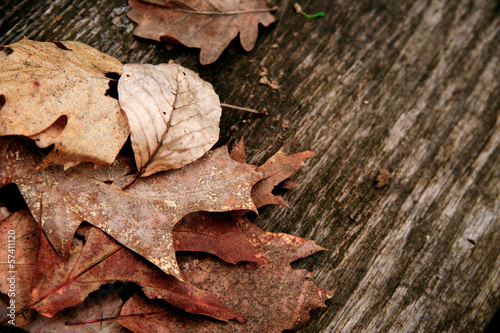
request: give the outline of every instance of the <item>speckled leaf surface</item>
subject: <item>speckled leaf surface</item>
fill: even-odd
[[[231,265],[211,256],[202,258],[192,255],[179,256],[179,264],[186,279],[198,287],[211,292],[218,296],[222,303],[240,312],[249,320],[245,323],[232,322],[224,323],[212,321],[199,316],[186,315],[173,308],[150,302],[136,295],[125,304],[118,320],[122,325],[137,333],[176,332],[256,332],[271,333],[298,328],[309,319],[309,310],[324,306],[324,300],[332,296],[332,292],[318,287],[312,282],[313,273],[303,270],[291,269],[290,262],[324,249],[311,241],[285,234],[265,232],[246,220],[242,219],[240,225],[245,234],[252,242],[272,262],[267,264],[259,263],[248,263],[240,265]]]
[[[237,162],[231,159],[225,146],[210,152],[200,159],[180,169],[156,174],[150,177],[140,179],[126,191],[121,190],[124,184],[129,184],[134,177],[132,175],[119,178],[114,181],[102,181],[94,178],[91,171],[81,172],[77,167],[64,172],[61,167],[52,167],[41,171],[36,169],[43,157],[12,138],[0,138],[0,187],[12,181],[17,184],[33,215],[41,224],[51,243],[63,258],[69,255],[73,235],[80,224],[85,221],[101,229],[123,245],[144,257],[168,274],[179,276],[172,240],[172,227],[184,216],[192,212],[205,211],[256,210],[250,194],[252,186],[261,178],[253,166]]]
[[[244,234],[239,225],[238,220],[247,211],[233,211],[220,213],[198,212],[185,216],[173,229],[175,251],[196,251],[207,252],[217,256],[227,262],[235,264],[240,261],[245,261],[266,263],[268,261]],[[308,151],[286,156],[280,150],[267,161],[256,169],[262,174],[262,179],[253,186],[251,191],[252,199],[258,208],[265,205],[272,204],[287,206],[282,197],[273,193],[277,185],[283,185],[284,181],[292,182],[289,177],[306,163],[303,162],[315,153]],[[231,158],[242,163],[246,162],[243,139],[233,147],[230,154]]]

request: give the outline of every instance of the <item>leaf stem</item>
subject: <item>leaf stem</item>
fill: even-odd
[[[126,190],[136,182],[140,177],[144,171],[144,169],[143,167],[142,171],[138,171],[135,175],[133,180],[122,188],[122,191],[124,191]]]

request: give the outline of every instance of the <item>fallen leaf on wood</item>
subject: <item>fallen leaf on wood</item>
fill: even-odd
[[[123,65],[116,59],[100,52],[83,43],[67,41],[61,42],[37,42],[24,39],[19,42],[9,45],[0,47],[0,135],[22,135],[33,138],[42,148],[54,144],[54,148],[44,162],[44,166],[55,164],[63,165],[67,168],[86,161],[98,164],[112,164],[129,134],[126,116],[119,106],[116,98],[109,96],[109,92],[117,82],[110,78],[119,76]]]
[[[278,186],[284,189],[292,189],[298,187],[300,184],[289,179],[292,174],[300,168],[305,165],[304,161],[315,154],[311,151],[306,151],[288,156],[285,156],[282,150],[280,150],[262,165],[258,166],[256,170],[262,174],[262,179],[253,186],[252,191],[252,198],[257,208],[270,204],[281,205],[287,207],[288,206],[281,196],[273,194],[273,190]],[[242,163],[246,163],[244,143],[242,138],[233,148],[230,154],[231,158]]]
[[[194,0],[173,1],[167,0],[147,0],[147,2],[136,0],[129,0],[130,10],[127,15],[132,20],[139,24],[133,33],[139,37],[161,41],[175,41],[192,48],[200,48],[200,64],[209,64],[216,61],[230,42],[239,34],[241,43],[246,52],[254,48],[258,35],[258,25],[268,26],[275,20],[270,12],[278,8],[267,8],[265,0],[214,0],[210,1]]]
[[[252,198],[257,208],[270,204],[281,205],[287,207],[289,206],[287,204],[281,196],[272,193],[273,189],[279,184],[289,178],[296,170],[305,165],[304,161],[313,155],[315,152],[307,151],[287,156],[280,150],[262,165],[256,168],[258,172],[262,173],[262,180],[255,184],[252,190]]]
[[[174,246],[177,251],[197,251],[210,253],[219,257],[227,262],[235,264],[240,261],[261,262],[268,262],[243,233],[236,221],[248,211],[232,211],[234,212],[218,213],[198,212],[187,215],[181,221],[177,223],[173,230]],[[281,149],[265,163],[256,169],[262,174],[262,179],[252,187],[252,198],[257,208],[269,204],[275,204],[287,206],[282,197],[274,194],[273,191],[278,184],[282,188],[296,188],[299,184],[288,179],[297,169],[303,166],[306,159],[313,155],[313,152],[308,151],[285,157]],[[245,163],[245,150],[242,138],[233,148],[230,154],[231,158],[239,162]]]
[[[312,273],[302,270],[295,270],[290,267],[290,262],[324,249],[311,241],[281,233],[276,234],[263,231],[243,218],[239,223],[245,234],[272,263],[267,264],[257,263],[250,263],[234,266],[211,256],[201,259],[195,255],[179,255],[179,264],[186,279],[195,285],[217,295],[221,302],[243,314],[249,321],[245,323],[230,322],[221,323],[198,316],[193,316],[135,296],[126,302],[117,321],[129,329],[137,333],[172,332],[280,332],[286,329],[296,329],[309,319],[309,310],[324,306],[324,300],[331,297],[332,293],[315,285],[312,281]]]
[[[0,234],[8,238],[15,229],[15,251],[9,241],[2,249],[7,253],[15,252],[16,266],[12,267],[8,257],[0,266],[0,290],[9,294],[12,283],[12,269],[16,269],[16,315],[21,325],[30,320],[35,311],[58,320],[48,321],[40,317],[27,326],[33,332],[65,331],[60,314],[73,316],[81,331],[123,332],[120,323],[137,331],[219,332],[258,331],[271,332],[297,328],[308,319],[308,310],[322,306],[330,293],[311,283],[312,274],[304,270],[292,270],[289,262],[323,249],[313,242],[289,235],[264,232],[240,216],[265,204],[287,204],[272,191],[279,185],[296,186],[287,179],[313,153],[307,152],[285,157],[281,151],[259,168],[246,164],[243,142],[229,155],[226,147],[207,152],[218,139],[221,107],[213,88],[194,73],[177,65],[125,65],[83,44],[74,42],[37,43],[25,40],[0,49],[0,86],[0,186],[18,186],[32,215],[23,210],[12,214],[4,209]],[[230,36],[226,44],[240,32],[242,45],[253,47],[261,18],[271,16],[263,1],[185,1],[149,0],[170,14],[205,24],[198,32],[218,33],[219,41]],[[122,304],[116,296],[94,308],[85,309],[93,292],[118,281],[141,286],[140,295],[154,300],[149,302],[135,296],[121,309],[119,319],[113,320]],[[122,156],[114,160],[130,131],[136,163]],[[201,47],[201,59],[216,59],[225,47],[215,42],[215,51]],[[34,140],[39,147],[55,146],[48,156],[14,135],[24,135]],[[175,255],[178,250],[211,252],[227,262],[211,256]],[[2,312],[1,323],[7,323],[9,313]],[[117,101],[128,114],[128,122]],[[217,30],[210,30],[215,22]]]
[[[144,260],[119,244],[100,230],[89,225],[82,225],[77,231],[76,237],[73,239],[70,256],[65,263],[61,260],[43,233],[40,238],[40,246],[31,251],[31,255],[25,261],[21,259],[16,267],[21,272],[15,276],[20,298],[16,296],[16,311],[33,309],[45,316],[52,317],[61,310],[80,304],[92,292],[100,288],[102,284],[113,283],[119,281],[136,283],[141,286],[145,294],[151,298],[160,298],[179,308],[193,313],[206,315],[222,320],[237,319],[241,321],[246,320],[236,312],[222,305],[215,296],[188,283],[181,281],[170,275],[163,273],[160,269]],[[35,229],[39,229],[38,225],[27,211],[21,211],[13,214],[13,221],[26,224]],[[18,244],[17,252],[26,253],[26,248],[30,249],[28,241]],[[9,285],[2,284],[1,292],[5,292]],[[30,268],[29,274],[23,274],[27,269],[22,266]]]
[[[210,152],[200,159],[182,168],[142,178],[126,191],[121,190],[124,184],[128,184],[134,175],[123,177],[110,183],[101,181],[93,177],[91,172],[81,173],[78,167],[65,172],[59,167],[53,167],[42,170],[35,170],[43,158],[13,138],[0,138],[0,186],[12,182],[17,184],[33,215],[41,225],[57,252],[64,258],[70,254],[71,241],[78,226],[84,221],[98,227],[128,248],[143,256],[168,274],[179,276],[171,235],[172,227],[184,216],[192,212],[207,211],[256,210],[250,194],[252,186],[260,179],[260,174],[255,171],[255,167],[237,162],[231,159],[225,146]]]
[[[131,140],[137,166],[140,176],[148,176],[159,171],[179,168],[194,161],[203,155],[218,141],[221,110],[219,99],[211,84],[201,79],[196,73],[177,64],[162,64],[155,66],[147,64],[126,64],[123,68],[123,73],[118,84],[118,89],[120,105],[127,115],[131,131]]]

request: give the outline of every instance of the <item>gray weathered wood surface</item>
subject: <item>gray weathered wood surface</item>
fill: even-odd
[[[7,0],[0,3],[0,44],[4,45],[26,37],[36,40],[80,40],[125,62],[162,63],[171,59],[200,73],[201,77],[212,83],[223,102],[268,110],[268,117],[224,109],[220,144],[231,144],[245,135],[250,163],[262,163],[282,146],[287,154],[311,149],[317,153],[295,177],[303,186],[284,195],[292,208],[266,207],[256,223],[267,230],[285,232],[315,240],[331,250],[300,261],[295,265],[317,272],[316,283],[325,288],[338,288],[337,295],[327,302],[328,308],[313,311],[311,323],[300,332],[482,332],[500,306],[500,4],[497,0],[379,0],[341,1],[311,0],[300,3],[306,12],[324,11],[327,15],[323,19],[308,20],[292,11],[293,0],[274,1],[279,7],[276,24],[262,29],[255,49],[247,53],[234,41],[215,65],[201,66],[198,62],[198,51],[177,46],[169,52],[163,45],[132,37],[135,24],[126,19],[127,0],[57,0]],[[257,83],[262,66],[281,86],[278,91]],[[387,169],[392,176],[389,186],[376,190],[374,181],[379,169]]]

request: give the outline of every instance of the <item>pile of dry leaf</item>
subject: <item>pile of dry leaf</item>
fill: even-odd
[[[26,39],[0,49],[0,199],[3,203],[0,227],[0,290],[3,294],[0,318],[3,325],[14,324],[28,331],[87,332],[217,332],[277,332],[298,327],[308,319],[309,310],[322,306],[331,293],[314,285],[311,272],[291,269],[290,262],[324,249],[311,241],[285,234],[265,232],[250,222],[245,214],[265,205],[287,205],[281,197],[273,194],[275,187],[293,188],[298,185],[289,178],[313,153],[307,152],[286,156],[280,151],[261,166],[247,165],[242,141],[229,153],[226,147],[210,150],[218,139],[221,110],[219,99],[212,86],[193,72],[176,64],[150,65],[122,64],[117,60],[79,42],[35,42]],[[8,203],[18,188],[26,203],[25,207],[15,207]],[[133,154],[123,148],[129,136]]]

